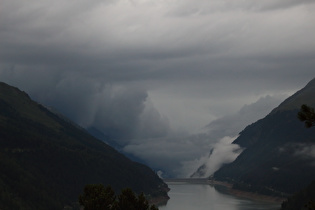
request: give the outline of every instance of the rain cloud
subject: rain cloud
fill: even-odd
[[[280,0],[257,2],[246,0],[227,1],[147,0],[98,0],[94,1],[74,0],[65,1],[31,0],[2,0],[0,10],[0,80],[26,91],[32,98],[48,107],[52,107],[85,128],[94,127],[120,146],[120,151],[133,155],[150,165],[154,169],[162,171],[170,176],[188,176],[205,161],[211,148],[223,138],[230,138],[237,135],[246,125],[264,116],[284,98],[301,88],[314,77],[315,55],[314,0]]]

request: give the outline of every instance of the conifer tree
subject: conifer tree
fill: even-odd
[[[313,126],[315,126],[315,115],[314,108],[308,106],[304,104],[301,107],[300,111],[298,113],[298,118],[303,122],[304,122],[306,127],[309,128]]]
[[[79,200],[80,205],[84,206],[84,210],[111,210],[116,198],[114,190],[109,186],[105,188],[102,184],[90,184],[85,186],[83,195],[80,195]]]
[[[138,196],[129,188],[123,189],[119,195],[115,196],[114,190],[109,186],[105,188],[102,184],[91,184],[85,186],[83,195],[79,195],[79,201],[80,205],[84,207],[84,210],[159,210],[155,205],[150,205],[144,194],[142,193]]]

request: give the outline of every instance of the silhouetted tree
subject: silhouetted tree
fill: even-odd
[[[150,210],[159,210],[155,205],[151,205]]]
[[[306,210],[315,210],[315,202],[311,200],[311,202],[310,200],[306,206],[304,206],[308,209]]]
[[[137,210],[148,210],[150,206],[148,202],[143,193],[142,193],[138,196],[137,201]]]
[[[144,194],[142,192],[138,197],[130,188],[122,189],[121,194],[116,197],[113,189],[109,186],[105,188],[102,184],[95,185],[94,183],[90,185],[86,185],[84,189],[84,194],[79,196],[79,202],[84,208],[84,210],[158,210],[157,206],[152,205],[150,206]]]
[[[84,206],[84,210],[111,210],[116,198],[114,190],[109,186],[105,188],[102,184],[90,184],[85,186],[83,195],[80,195],[79,200],[80,205]]]
[[[137,210],[137,198],[133,192],[130,188],[125,188],[127,189],[122,190],[121,194],[118,197],[117,206],[117,210],[127,210],[125,209],[133,210]]]
[[[301,121],[305,122],[305,126],[308,128],[315,126],[315,115],[314,108],[308,106],[304,104],[301,107],[300,111],[298,113],[298,117]],[[308,202],[305,207],[309,210],[315,210],[315,202],[311,200],[311,201]]]
[[[304,104],[301,107],[300,111],[298,113],[298,118],[303,122],[304,122],[306,127],[309,128],[313,126],[315,126],[315,115],[314,108],[308,106]]]

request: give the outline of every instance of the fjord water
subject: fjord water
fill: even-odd
[[[170,197],[170,199],[165,206],[159,206],[159,210],[280,210],[280,204],[277,204],[268,202],[256,201],[247,199],[243,199],[235,196],[224,193],[212,186],[207,184],[194,184],[188,183],[182,182],[184,183],[168,183],[170,190],[168,194]]]

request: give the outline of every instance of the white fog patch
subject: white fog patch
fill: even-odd
[[[294,155],[299,156],[306,156],[304,157],[315,159],[315,146],[314,144],[310,145],[303,144],[299,144],[296,149]]]
[[[162,138],[156,138],[144,139],[141,141],[131,143],[125,146],[122,150],[126,153],[131,154],[143,160],[154,169],[163,171],[163,177],[187,177],[186,171],[188,166],[184,166],[181,162],[189,161],[198,158],[201,154],[205,154],[211,147],[211,142],[206,138],[205,134],[194,135],[190,135],[172,134],[174,135]]]
[[[313,159],[315,162],[315,145],[310,143],[289,143],[279,148],[279,153],[287,153],[292,155],[296,157],[300,157],[308,159]]]
[[[232,142],[238,137],[228,137],[228,136],[223,138],[218,142],[214,145],[208,157],[204,157],[200,159],[199,164],[202,163],[200,167],[194,171],[197,171],[190,176],[195,177],[205,178],[210,176],[224,164],[234,161],[243,150],[240,146],[236,144],[232,144]]]
[[[131,154],[145,161],[149,165],[155,169],[165,172],[164,176],[178,177],[185,178],[189,177],[200,168],[200,173],[194,176],[205,177],[217,170],[222,164],[233,161],[241,151],[238,145],[230,143],[236,138],[230,136],[237,136],[240,131],[250,124],[267,115],[275,107],[279,104],[284,95],[274,96],[267,95],[262,97],[254,103],[243,106],[239,111],[234,114],[228,115],[213,121],[206,126],[203,133],[196,134],[178,133],[171,129],[169,129],[168,135],[154,138],[146,138],[134,140],[123,148],[124,152]],[[143,120],[155,116],[154,119],[159,119],[162,123],[166,118],[149,108],[153,105],[149,98],[145,103],[146,105],[143,114],[147,113]],[[166,132],[167,130],[151,119],[152,127],[149,122],[142,126],[147,126],[154,128],[155,132],[150,132],[158,134],[160,130]],[[167,125],[166,121],[163,125]],[[190,119],[185,120],[189,121]]]

